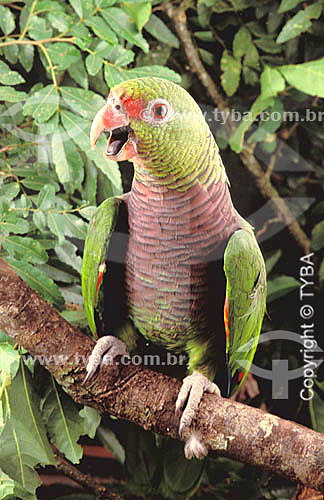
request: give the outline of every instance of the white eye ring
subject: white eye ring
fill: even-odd
[[[175,115],[175,114],[169,102],[163,99],[159,98],[151,101],[146,108],[141,111],[140,114],[141,119],[149,123],[154,124],[161,124],[170,121]]]

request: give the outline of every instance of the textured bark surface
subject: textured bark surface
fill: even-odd
[[[175,401],[182,382],[139,366],[116,365],[103,367],[87,384],[82,385],[85,375],[85,361],[91,352],[94,342],[64,320],[58,312],[36,294],[4,261],[0,259],[0,328],[13,338],[34,356],[42,356],[45,367],[52,373],[58,382],[67,390],[74,400],[96,408],[102,413],[109,413],[117,417],[131,421],[146,429],[178,439],[177,429],[180,421],[174,415]],[[214,450],[220,455],[262,468],[320,491],[324,491],[324,435],[294,423],[237,402],[212,395],[204,395],[194,424],[201,433],[210,450]],[[64,355],[61,359],[55,357]]]

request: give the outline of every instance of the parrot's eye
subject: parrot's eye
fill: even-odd
[[[167,105],[163,103],[158,103],[154,105],[153,110],[154,118],[157,119],[163,119],[167,115],[168,111]]]
[[[175,116],[175,114],[169,102],[161,98],[159,98],[150,102],[147,107],[141,111],[140,116],[143,120],[153,125],[162,124],[167,122]]]

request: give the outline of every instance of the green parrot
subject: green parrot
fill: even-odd
[[[104,314],[103,323],[106,335],[98,340],[87,365],[87,378],[92,377],[102,361],[112,360],[119,355],[127,355],[134,350],[140,338],[174,353],[185,353],[187,357],[187,372],[176,402],[176,414],[181,415],[179,435],[185,441],[184,452],[186,459],[206,457],[208,450],[202,437],[191,425],[204,392],[221,395],[214,379],[224,369],[230,376],[232,393],[244,379],[254,356],[265,310],[266,276],[264,261],[250,224],[240,216],[233,206],[229,191],[229,185],[218,147],[198,105],[184,89],[168,80],[152,77],[145,77],[125,81],[111,89],[105,105],[97,114],[92,124],[90,141],[93,148],[103,132],[110,132],[106,153],[107,158],[119,161],[133,161],[135,172],[131,192],[107,199],[99,206],[90,222],[85,244],[82,271],[82,287],[85,308],[90,328],[95,335],[101,319],[98,313],[99,289],[104,282]],[[239,350],[245,343],[250,349]]]

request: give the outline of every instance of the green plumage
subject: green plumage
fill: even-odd
[[[135,175],[131,192],[126,195],[109,199],[101,204],[90,223],[84,251],[82,274],[82,287],[86,312],[92,332],[96,331],[94,312],[96,305],[100,276],[106,263],[106,279],[109,283],[109,245],[119,219],[120,206],[123,206],[127,221],[127,241],[123,282],[117,286],[124,287],[127,313],[117,331],[107,331],[103,333],[118,335],[132,350],[140,334],[153,343],[172,351],[185,353],[188,358],[188,373],[198,372],[213,380],[220,370],[228,369],[233,379],[244,378],[255,353],[265,308],[266,280],[264,261],[251,227],[236,211],[231,201],[226,174],[214,139],[198,106],[186,91],[173,83],[156,78],[142,78],[121,83],[110,94],[120,105],[130,127],[136,153],[133,157]],[[115,295],[116,290],[105,287],[105,303],[109,302],[109,294]],[[169,113],[161,120],[155,109]],[[251,348],[241,352],[239,348],[247,342]],[[222,358],[227,360],[227,368],[217,361]]]

